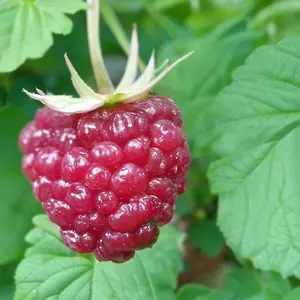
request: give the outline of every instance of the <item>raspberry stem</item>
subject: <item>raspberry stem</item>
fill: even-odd
[[[100,0],[87,0],[89,7],[87,10],[87,21],[88,41],[90,56],[94,74],[97,86],[99,92],[104,94],[113,93],[114,88],[107,71],[104,63],[99,36],[99,22],[100,4]]]
[[[103,17],[103,18],[124,51],[129,57],[130,54],[130,42],[129,38],[117,17],[116,13],[113,10],[106,2],[107,1],[102,1],[101,6],[101,13]],[[146,67],[144,63],[140,58],[139,61],[139,67],[142,72],[144,71]]]

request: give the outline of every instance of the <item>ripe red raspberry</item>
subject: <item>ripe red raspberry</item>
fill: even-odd
[[[189,151],[182,125],[181,113],[172,100],[159,96],[152,96],[146,100],[125,104],[118,104],[109,108],[102,108],[86,113],[69,115],[57,112],[45,107],[38,111],[34,120],[25,127],[20,135],[19,144],[24,154],[23,161],[23,172],[32,183],[34,193],[41,203],[50,219],[60,227],[62,239],[67,246],[77,252],[86,253],[93,252],[99,261],[123,262],[133,257],[136,250],[151,247],[157,240],[159,233],[158,227],[168,223],[172,217],[176,196],[184,191],[185,179],[190,163]]]

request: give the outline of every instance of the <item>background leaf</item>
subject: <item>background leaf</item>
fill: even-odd
[[[14,280],[13,278],[16,265],[16,263],[11,263],[4,266],[2,264],[0,267],[0,299],[3,300],[9,300],[13,299],[14,289]]]
[[[0,32],[0,72],[9,72],[14,70],[28,58],[38,58],[44,55],[44,54],[53,43],[52,33],[65,35],[70,33],[72,28],[72,22],[63,13],[73,13],[86,7],[85,3],[80,0],[68,0],[60,1],[56,0],[24,1],[13,0],[9,1],[5,0],[0,3],[0,17],[1,21]]]
[[[295,289],[290,292],[285,296],[284,295],[283,300],[298,300],[300,297],[300,289],[299,287]]]
[[[246,299],[261,292],[262,288],[259,274],[254,271],[252,272],[248,270],[244,269],[238,269],[231,272],[225,277],[224,284],[224,289],[233,293],[231,300],[235,300]]]
[[[198,132],[199,129],[197,120],[199,120],[218,92],[231,81],[231,73],[233,69],[243,63],[246,58],[259,42],[261,35],[254,32],[241,32],[239,27],[236,27],[236,23],[230,23],[221,26],[213,32],[202,38],[185,38],[166,45],[160,52],[160,60],[163,61],[165,57],[173,58],[180,56],[192,50],[196,51],[191,57],[171,72],[156,89],[159,93],[170,97],[181,107],[185,121],[185,127],[188,132],[192,148],[194,143],[197,143],[197,139],[201,138]],[[184,77],[183,74],[190,74]]]
[[[224,239],[216,224],[213,220],[203,220],[196,222],[192,222],[187,231],[189,237],[197,247],[198,247],[206,254],[210,257],[216,256],[221,250],[224,243]]]
[[[42,85],[41,80],[36,74],[35,76],[27,74],[28,75],[21,75],[15,78],[11,87],[10,92],[7,97],[7,102],[14,107],[18,107],[28,118],[33,118],[37,108],[43,106],[37,101],[30,101],[25,93],[22,92],[23,87],[28,90],[33,90],[37,87]]]
[[[298,50],[300,46],[300,39],[295,37],[286,39],[275,46],[265,46],[255,51],[249,58],[244,66],[239,68],[234,74],[232,84],[221,92],[211,107],[203,124],[203,133],[198,133],[204,138],[211,139],[213,150],[224,158],[212,164],[209,174],[211,179],[214,192],[220,193],[220,202],[218,220],[220,227],[226,238],[228,244],[243,258],[250,258],[255,266],[264,270],[273,270],[279,272],[285,276],[292,275],[300,277],[300,233],[299,229],[300,223],[298,216],[300,210],[298,177],[300,178],[299,158],[300,116],[299,92],[300,72],[300,58]]]
[[[151,9],[155,11],[159,11],[169,9],[180,4],[184,3],[188,3],[190,1],[188,0],[156,0],[152,1],[148,1],[150,7],[151,4]]]
[[[280,300],[285,295],[294,294],[290,291],[291,287],[278,291],[277,285],[283,287],[288,285],[288,280],[283,279],[273,273],[263,273],[261,274],[255,270],[250,270],[239,268],[237,268],[226,274],[222,289],[215,289],[196,284],[188,284],[183,286],[177,293],[177,300],[186,300],[184,299],[193,300]]]
[[[235,256],[225,244],[218,256],[209,259],[203,252],[216,254],[223,241],[214,224],[219,206],[227,205],[233,191],[243,184],[245,177],[252,173],[256,180],[260,179],[256,170],[262,158],[272,152],[278,139],[282,139],[294,125],[293,118],[298,114],[297,101],[287,93],[265,91],[263,100],[269,104],[274,104],[273,98],[286,98],[286,107],[280,106],[284,113],[287,127],[281,126],[282,119],[272,114],[265,119],[266,107],[254,103],[261,90],[256,88],[257,84],[265,85],[265,79],[298,85],[297,63],[292,62],[295,68],[289,71],[274,58],[275,54],[267,51],[261,59],[240,73],[246,83],[252,83],[251,87],[240,86],[244,98],[251,98],[252,113],[261,116],[253,122],[236,120],[242,112],[249,113],[246,103],[240,106],[233,92],[227,95],[228,102],[215,106],[217,94],[232,82],[232,72],[245,61],[246,57],[261,43],[273,44],[284,36],[300,33],[300,17],[296,10],[285,11],[287,1],[271,0],[175,0],[105,0],[111,10],[115,10],[117,17],[129,37],[134,23],[138,24],[142,59],[147,62],[153,48],[160,50],[159,60],[168,57],[172,60],[192,49],[197,50],[191,58],[170,73],[157,89],[159,93],[172,97],[182,110],[192,152],[192,164],[187,184],[187,191],[177,199],[176,208],[178,226],[188,228],[188,254],[186,258],[186,272],[179,275],[179,284],[198,281],[209,286],[188,285],[179,289],[178,296],[184,299],[253,300],[281,300],[291,292],[291,284],[278,273],[254,271],[248,259],[241,258],[238,251]],[[86,19],[84,10],[74,14],[85,1],[72,0],[0,0],[0,66],[19,68],[15,72],[0,74],[1,158],[0,174],[3,199],[0,206],[0,236],[4,248],[0,252],[0,300],[13,300],[13,270],[23,255],[24,246],[23,237],[26,230],[30,228],[29,218],[40,205],[32,198],[29,186],[20,174],[20,157],[17,148],[17,134],[29,117],[32,118],[38,102],[25,100],[21,88],[32,90],[36,87],[58,94],[73,94],[74,90],[62,55],[67,52],[81,75],[94,87],[86,37]],[[28,275],[31,281],[21,277],[18,286],[18,293],[30,292],[26,299],[38,299],[51,294],[46,300],[71,299],[84,300],[93,285],[94,299],[121,299],[138,294],[150,299],[155,297],[148,281],[139,289],[131,280],[136,273],[143,281],[145,276],[140,273],[141,264],[134,263],[120,267],[102,263],[97,269],[92,256],[77,256],[60,242],[58,229],[44,217],[34,217],[35,228],[26,236],[31,245],[17,273]],[[170,251],[156,259],[147,254],[145,267],[151,271],[151,280],[158,291],[158,298],[175,298],[174,289],[180,263],[175,239],[168,239]],[[101,42],[106,63],[114,83],[118,82],[124,70],[126,58],[106,18],[101,19]],[[274,220],[271,225],[274,234],[265,238],[273,240],[280,236],[273,250],[280,252],[282,243],[290,243],[285,227],[280,224],[286,215],[291,228],[296,232],[298,224],[298,207],[293,206],[280,215],[281,207],[274,211]],[[228,210],[226,216],[232,235],[239,232],[241,223],[247,216],[242,209],[245,195],[241,194]],[[276,180],[272,184],[264,180],[271,172],[273,176],[283,173],[277,167],[262,178],[260,185],[251,184],[255,197],[264,189],[276,200],[272,193],[280,186]],[[209,163],[216,158],[221,158],[210,169],[213,191],[221,194],[221,198],[210,191],[206,174]],[[246,226],[242,250],[254,244]],[[260,224],[260,215],[252,214],[252,203],[257,204],[250,199],[251,225]],[[258,16],[269,11],[271,13],[257,25],[258,31],[251,30]],[[286,251],[287,266],[299,258],[298,253],[294,254]],[[164,262],[174,261],[167,256],[174,251],[178,257],[176,265],[170,262],[170,268],[166,268]],[[43,26],[32,26],[43,17],[46,33],[43,40],[38,34],[43,31]],[[279,259],[267,253],[268,258],[274,259],[270,267],[280,272],[278,265]],[[262,200],[259,212],[275,208]],[[101,280],[92,282],[92,273],[96,268]],[[288,178],[288,187],[297,181],[298,173],[294,172],[292,181]],[[15,59],[25,49],[28,55],[24,57],[25,63],[21,66],[21,55]],[[293,287],[299,286],[299,280],[289,277]],[[291,155],[283,150],[281,155],[274,157],[280,164],[282,155]],[[290,48],[297,58],[300,46]],[[17,36],[24,36],[24,47],[19,47],[21,39]],[[8,39],[15,39],[12,50],[9,45]],[[272,63],[269,68],[263,68],[272,57]],[[232,125],[222,122],[230,116]],[[40,50],[40,58],[26,59],[31,56],[37,55]],[[281,79],[273,78],[274,69]],[[232,273],[227,270],[243,265]],[[297,157],[293,155],[293,164],[297,166]],[[24,191],[23,199],[16,192]],[[262,231],[258,230],[255,238],[259,237]],[[28,19],[30,27],[23,26]],[[211,225],[198,228],[202,223]],[[55,261],[51,268],[50,258]],[[276,6],[284,8],[277,12]],[[265,128],[267,118],[270,126]],[[278,83],[278,89],[285,89]],[[109,282],[117,282],[110,287]],[[42,269],[37,269],[37,262]]]
[[[234,68],[242,64],[246,58],[261,40],[262,36],[259,32],[253,32],[245,31],[245,22],[241,21],[230,21],[217,27],[215,30],[202,37],[184,37],[166,44],[161,50],[159,54],[159,60],[162,61],[166,58],[170,58],[174,59],[192,50],[195,50],[194,54],[168,74],[166,78],[156,87],[156,91],[160,94],[170,96],[181,109],[184,119],[184,126],[189,138],[189,144],[192,154],[192,162],[187,185],[187,192],[177,199],[177,211],[184,216],[197,214],[199,207],[202,209],[210,204],[215,207],[214,199],[211,195],[208,184],[206,174],[207,167],[212,158],[209,151],[209,145],[203,146],[203,137],[199,133],[202,126],[201,121],[206,115],[206,111],[213,101],[219,91],[229,83],[231,82],[231,73]]]
[[[290,285],[289,279],[283,278],[279,273],[271,272],[263,272],[260,276],[262,282],[262,286],[266,287],[270,290],[274,292],[278,295],[283,296],[287,294],[292,288],[291,283]]]
[[[208,288],[204,286],[193,284],[189,284],[184,286],[178,291],[176,300],[212,300],[231,299],[231,294],[229,294],[223,291],[213,290]]]
[[[0,135],[3,142],[0,150],[1,162],[0,174],[1,186],[0,217],[1,222],[0,231],[1,246],[0,249],[0,264],[4,264],[13,260],[21,256],[25,246],[24,240],[24,236],[31,226],[31,217],[41,209],[37,200],[33,199],[30,185],[26,181],[21,171],[21,156],[17,147],[18,134],[21,129],[28,120],[26,116],[19,110],[9,106],[0,110]]]
[[[126,13],[130,12],[134,12],[134,13],[142,11],[146,0],[125,0],[121,1],[117,0],[109,0],[109,4],[115,9],[121,12],[126,12]]]
[[[52,299],[64,299],[96,300],[101,299],[140,300],[165,299],[170,300],[175,299],[175,290],[178,274],[181,267],[179,251],[177,247],[180,235],[173,227],[169,226],[162,228],[159,240],[153,248],[137,252],[134,258],[126,263],[120,264],[108,262],[97,262],[93,256],[78,256],[64,245],[58,237],[59,233],[57,227],[51,223],[45,215],[34,218],[34,223],[39,225],[27,235],[27,241],[33,245],[28,250],[25,258],[17,268],[16,277],[16,288],[15,300]]]

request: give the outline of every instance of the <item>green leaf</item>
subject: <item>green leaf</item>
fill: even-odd
[[[283,300],[296,300],[300,299],[300,287],[297,288],[291,291],[286,295],[281,299]]]
[[[291,285],[288,279],[282,277],[279,273],[271,272],[264,272],[259,276],[261,277],[262,285],[266,287],[271,291],[273,291],[277,294],[281,296],[283,296],[288,293],[291,289]]]
[[[265,272],[261,273],[253,269],[252,270],[246,269],[235,269],[226,275],[224,282],[224,289],[233,293],[231,300],[245,300],[243,299],[252,300],[264,299],[269,300],[279,300],[292,289],[288,280],[283,278],[279,274],[272,272]]]
[[[260,293],[258,294],[257,294],[246,299],[247,300],[278,300],[276,299],[266,299],[265,295],[264,293]]]
[[[264,26],[273,19],[281,15],[295,13],[300,11],[300,5],[299,1],[295,0],[286,0],[283,2],[277,2],[273,3],[269,6],[263,9],[255,16],[254,17],[251,23],[252,27],[260,27]]]
[[[213,220],[203,220],[201,221],[192,223],[188,229],[188,235],[195,245],[201,249],[205,253],[210,257],[214,257],[214,256],[218,255],[224,243],[224,239],[221,233]]]
[[[0,299],[3,300],[9,300],[13,299],[14,289],[14,272],[16,267],[16,263],[13,263],[9,264],[0,266]]]
[[[243,63],[245,59],[253,50],[261,37],[257,32],[252,32],[244,31],[237,27],[235,22],[230,22],[230,24],[225,24],[208,35],[203,38],[183,38],[164,46],[159,55],[159,60],[162,61],[166,58],[174,59],[192,50],[195,51],[193,55],[173,70],[167,76],[157,88],[158,93],[171,97],[180,107],[182,111],[185,123],[185,128],[189,135],[192,149],[195,154],[199,152],[192,144],[200,142],[201,137],[199,133],[198,121],[202,119],[205,115],[205,111],[219,91],[231,82],[231,73],[235,68]]]
[[[27,117],[33,118],[37,108],[42,105],[37,101],[29,100],[26,94],[22,92],[23,87],[28,90],[33,90],[37,87],[42,87],[40,76],[31,76],[27,73],[26,76],[22,75],[14,78],[13,82],[8,94],[7,99],[8,104],[10,104],[19,108],[24,112]]]
[[[245,299],[254,295],[261,292],[262,288],[259,275],[257,272],[244,269],[237,269],[232,271],[225,277],[224,284],[224,289],[232,292],[235,295],[230,299],[234,300]]]
[[[204,37],[185,37],[164,45],[159,54],[159,60],[162,61],[167,58],[174,60],[192,50],[195,50],[194,54],[168,74],[166,78],[156,87],[156,91],[162,95],[166,95],[172,98],[180,108],[182,112],[184,121],[184,126],[189,138],[189,145],[192,153],[193,161],[189,178],[187,192],[182,195],[178,201],[178,211],[183,215],[196,211],[198,207],[207,205],[212,199],[208,187],[206,175],[206,171],[208,163],[212,158],[208,153],[209,145],[205,148],[202,144],[203,137],[199,134],[201,120],[205,118],[207,110],[213,101],[218,92],[231,81],[231,72],[238,66],[242,64],[247,56],[252,52],[256,45],[260,40],[260,33],[245,31],[245,23],[238,21],[232,21],[223,24],[214,31]]]
[[[189,0],[157,0],[153,1],[148,1],[149,3],[149,7],[154,11],[161,11],[169,9],[174,7],[180,4],[185,3],[189,3]]]
[[[181,266],[179,249],[176,247],[181,236],[173,227],[169,226],[162,228],[159,240],[153,248],[137,252],[133,259],[123,264],[117,264],[109,262],[97,262],[92,255],[84,257],[76,256],[74,252],[67,248],[58,237],[58,228],[51,223],[46,216],[38,216],[34,218],[34,223],[38,226],[27,235],[27,241],[32,245],[28,250],[24,259],[17,268],[16,275],[16,286],[15,300],[54,299],[66,299],[95,300],[102,299],[127,300],[145,300],[162,299],[171,300],[175,299],[175,290],[178,276]]]
[[[115,9],[121,12],[131,12],[136,13],[141,11],[142,10],[143,10],[146,0],[121,0],[123,1],[117,0],[109,0],[108,3]]]
[[[282,297],[275,293],[267,289],[262,292],[253,296],[247,298],[246,300],[282,300]],[[241,300],[243,300],[242,298]]]
[[[233,20],[243,18],[243,14],[241,10],[235,5],[223,5],[216,8],[216,7],[204,10],[198,10],[189,15],[186,21],[187,25],[198,33],[201,34],[211,31],[214,28],[219,24],[228,20]]]
[[[299,217],[300,207],[299,197],[300,191],[298,180],[300,173],[299,147],[300,143],[300,104],[299,100],[300,88],[300,57],[299,53],[300,41],[298,37],[285,39],[276,45],[262,47],[255,51],[247,60],[245,65],[236,70],[233,76],[233,83],[222,91],[207,112],[198,133],[202,140],[210,141],[213,149],[222,159],[212,164],[209,174],[214,192],[220,193],[218,222],[227,242],[240,257],[250,259],[256,267],[265,270],[273,270],[279,272],[285,276],[294,275],[300,278],[300,221]]]
[[[190,189],[186,189],[184,195],[180,195],[176,201],[176,206],[175,208],[177,213],[181,216],[187,216],[190,214],[194,213],[194,208],[195,204],[194,193]]]
[[[34,217],[32,221],[35,226],[45,232],[57,238],[58,239],[60,239],[60,235],[55,224],[51,222],[49,222],[48,218],[45,217],[45,215],[38,215]],[[34,243],[28,235],[27,236],[27,241],[30,243]]]
[[[7,106],[0,111],[0,135],[3,142],[2,146],[0,150],[1,162],[0,174],[1,188],[0,217],[1,222],[0,231],[0,238],[1,242],[0,253],[0,264],[4,264],[13,260],[22,255],[25,245],[24,240],[24,236],[31,226],[31,217],[40,210],[40,206],[37,200],[33,199],[30,185],[24,177],[21,171],[21,156],[18,148],[17,141],[19,132],[27,121],[27,119],[22,112],[15,108]]]
[[[193,284],[184,285],[178,292],[177,296],[177,300],[186,300],[184,299],[193,300],[279,300],[290,291],[290,286],[285,286],[288,281],[281,278],[278,274],[272,273],[265,273],[261,274],[255,270],[251,270],[238,268],[233,270],[225,276],[222,290],[212,289],[201,285]],[[276,287],[277,283],[280,287]],[[284,289],[281,288],[285,285]]]
[[[14,70],[23,63],[26,59],[30,58],[35,59],[43,56],[53,43],[52,33],[67,35],[72,31],[72,23],[69,18],[63,14],[72,14],[87,7],[82,0],[41,0],[37,1],[31,0],[22,1],[16,0],[5,0],[0,2],[0,17],[1,21],[0,30],[0,72],[9,72]]]
[[[282,296],[277,294],[271,290],[267,289],[264,290],[264,291],[260,293],[253,296],[247,298],[246,300],[283,300]],[[240,299],[243,300],[245,299]]]
[[[195,284],[189,284],[185,285],[178,291],[176,300],[230,300],[231,298],[231,293],[228,293],[224,291],[210,289],[204,286]]]

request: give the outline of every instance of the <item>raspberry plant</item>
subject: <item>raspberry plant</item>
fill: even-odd
[[[294,0],[242,1],[134,0],[119,1],[111,0],[92,1],[72,0],[0,0],[0,85],[1,177],[0,238],[0,299],[30,300],[75,299],[79,300],[118,299],[182,299],[293,300],[300,298],[299,239],[299,193],[298,132],[300,47],[299,28],[299,2]],[[150,53],[156,47],[157,55]],[[169,65],[166,59],[176,62]]]

